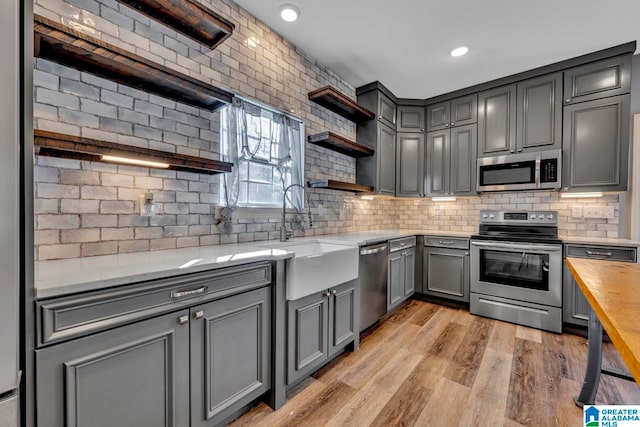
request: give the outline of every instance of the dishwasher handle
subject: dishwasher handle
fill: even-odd
[[[377,254],[382,252],[386,252],[387,248],[387,244],[385,244],[381,246],[364,248],[360,250],[360,254],[361,256],[366,255],[370,255]]]

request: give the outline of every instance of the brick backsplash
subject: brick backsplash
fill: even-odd
[[[247,209],[235,217],[232,234],[223,236],[218,230],[214,213],[218,198],[219,176],[179,172],[47,157],[35,156],[34,189],[36,258],[40,260],[78,257],[272,239],[278,238],[279,210],[256,214]],[[309,101],[306,93],[328,83],[354,99],[356,89],[304,52],[298,49],[230,0],[201,1],[235,23],[236,29],[231,37],[213,51],[113,0],[35,0],[34,12],[64,24],[79,20],[90,35],[215,86],[256,99],[302,118],[308,135],[328,130],[355,140],[355,124]],[[215,159],[219,157],[217,115],[41,59],[36,59],[34,74],[34,128]],[[376,229],[400,228],[476,231],[479,209],[525,207],[559,209],[562,234],[617,237],[618,196],[580,203],[613,205],[617,211],[615,220],[572,220],[570,204],[559,199],[557,193],[537,192],[462,198],[452,204],[434,203],[428,200],[380,199],[369,201],[354,197],[352,193],[312,188],[310,195],[314,226],[301,234],[309,236]],[[355,162],[353,158],[313,145],[305,144],[305,175],[307,179],[329,178],[350,182],[355,182]],[[138,195],[149,191],[153,192],[160,213],[152,218],[138,216]],[[249,37],[259,43],[250,48]]]

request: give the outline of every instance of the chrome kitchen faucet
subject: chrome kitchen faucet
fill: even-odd
[[[288,191],[293,187],[300,187],[305,195],[307,200],[307,211],[308,217],[309,227],[312,227],[312,221],[310,207],[310,202],[309,195],[307,189],[303,185],[299,184],[292,184],[285,188],[283,195],[283,201],[281,221],[280,232],[280,241],[282,242],[286,241],[293,236],[293,230],[289,231],[286,227],[286,196]],[[297,214],[301,214],[303,212],[296,212]]]

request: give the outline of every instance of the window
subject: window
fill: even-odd
[[[223,157],[230,157],[227,150],[237,150],[238,159],[234,167],[238,172],[238,194],[237,205],[241,207],[281,207],[284,188],[296,181],[291,178],[298,168],[303,168],[303,145],[304,125],[297,120],[286,118],[281,114],[243,101],[242,108],[230,105],[221,110],[220,130],[221,140],[221,150]],[[242,134],[242,143],[235,142],[229,127],[238,122],[237,131]],[[224,202],[224,180],[221,180],[221,201]],[[236,108],[237,115],[235,119],[229,116],[232,112],[231,108]]]

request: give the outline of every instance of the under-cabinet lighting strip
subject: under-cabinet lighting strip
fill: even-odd
[[[155,162],[151,161],[141,160],[128,158],[117,156],[106,155],[102,155],[101,158],[103,161],[108,162],[121,163],[142,166],[160,168],[169,168],[170,165],[166,163]]]
[[[560,197],[563,198],[593,198],[602,197],[604,193],[600,192],[580,192],[576,193],[561,193]]]

